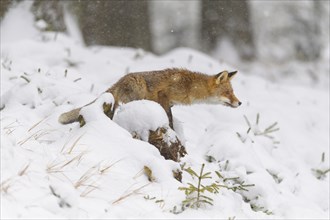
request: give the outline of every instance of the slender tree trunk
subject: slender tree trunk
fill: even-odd
[[[34,2],[31,9],[35,16],[36,21],[37,20],[44,20],[47,24],[46,32],[47,31],[64,32],[66,31],[66,27],[64,19],[64,8],[63,1],[53,0],[34,0]]]
[[[0,19],[2,19],[4,15],[12,4],[17,1],[9,0],[0,0]]]
[[[216,45],[219,39],[226,37],[232,41],[233,45],[235,45],[241,57],[248,60],[254,58],[254,47],[253,36],[250,19],[250,13],[248,5],[249,1],[225,0],[203,0],[201,5],[202,11],[202,25],[201,29],[202,33],[202,40],[204,44],[204,48],[208,50],[213,49]]]
[[[148,1],[140,0],[134,0],[128,1],[124,0],[112,1],[106,1],[81,1],[74,3],[80,7],[79,19],[80,27],[81,27],[85,42],[88,45],[98,44],[101,45],[109,45],[131,47],[138,47],[147,50],[151,50],[151,35],[149,25],[149,16]]]

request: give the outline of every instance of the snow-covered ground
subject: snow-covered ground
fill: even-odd
[[[20,15],[24,20],[15,19],[15,11],[8,15],[1,25],[1,218],[73,218],[169,218],[266,219],[329,219],[329,173],[321,174],[329,169],[329,84],[311,87],[295,82],[275,83],[257,75],[240,69],[240,65],[228,65],[199,52],[180,47],[160,57],[137,49],[106,47],[85,47],[65,34],[41,33],[34,28],[32,15],[21,10]],[[163,159],[155,147],[146,142],[131,138],[131,134],[103,114],[99,102],[83,110],[87,123],[81,129],[78,123],[63,125],[58,123],[58,117],[61,113],[83,105],[93,100],[124,75],[129,72],[161,69],[170,67],[181,67],[209,74],[215,74],[225,69],[239,71],[232,84],[237,97],[244,103],[241,107],[234,109],[218,105],[174,106],[173,113],[176,127],[188,153],[179,163]],[[189,182],[197,186],[197,179],[183,171],[182,183],[172,177],[172,170],[185,166],[199,173],[203,163],[205,172],[211,172],[211,179],[203,180],[202,184],[218,183],[236,187],[239,181],[255,185],[234,191],[221,186],[218,194],[209,193],[204,194],[213,199],[213,205],[204,205],[197,209],[187,208],[183,210],[181,205],[186,196],[178,187],[187,187]],[[158,107],[147,102],[121,107],[121,120],[118,113],[117,122],[129,127],[127,116],[134,120],[137,115],[144,116],[151,127],[155,121],[161,124],[167,123],[163,113]],[[149,167],[155,180],[150,183],[143,167]],[[275,131],[267,136],[262,133],[272,124]],[[132,122],[136,129],[144,122],[140,118]],[[328,80],[329,72],[321,72],[321,76]],[[111,96],[101,97],[111,101]],[[224,177],[216,176],[216,170]],[[239,177],[231,180],[223,179]]]

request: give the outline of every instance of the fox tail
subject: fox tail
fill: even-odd
[[[66,113],[61,114],[58,120],[61,124],[68,124],[78,121],[79,115],[79,111],[80,113],[81,108],[76,108],[78,109],[74,109],[68,112],[64,112]]]

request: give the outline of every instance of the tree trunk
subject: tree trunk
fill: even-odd
[[[47,24],[46,31],[62,32],[66,32],[66,27],[64,19],[64,8],[63,1],[53,0],[46,0],[48,1],[40,0],[34,0],[33,4],[31,9],[34,15],[36,20],[44,20]]]
[[[10,0],[0,0],[0,19],[2,20],[3,17],[8,10],[12,4],[16,3],[16,1]]]
[[[74,3],[80,7],[78,18],[86,45],[92,45],[96,44],[101,45],[107,45],[142,48],[149,51],[151,48],[150,40],[151,36],[149,25],[149,16],[148,1],[140,0],[141,1],[136,0],[128,1],[121,0],[117,1],[80,1]]]
[[[204,44],[204,48],[208,50],[213,49],[217,44],[218,40],[226,37],[235,45],[237,50],[239,53],[241,58],[248,60],[254,58],[254,45],[248,3],[248,1],[244,1],[230,0],[225,1],[203,0],[202,3],[202,25],[201,29],[202,33],[202,40]]]

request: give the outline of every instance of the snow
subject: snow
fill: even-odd
[[[1,41],[6,42],[14,42],[23,39],[36,36],[38,32],[34,26],[34,18],[32,14],[28,11],[26,9],[30,7],[32,4],[32,2],[26,1],[11,10],[11,13],[8,13],[1,23]],[[17,27],[24,27],[24,31],[19,30]],[[20,16],[24,17],[24,19],[17,19],[17,17],[21,17]]]
[[[168,119],[164,109],[158,103],[146,100],[139,101],[133,101],[126,104],[120,106],[112,120],[132,134],[134,133],[144,141],[148,141],[149,135],[149,131],[156,131],[160,127],[169,127]]]
[[[150,53],[130,48],[98,47],[84,47],[75,39],[60,33],[41,33],[34,26],[26,6],[22,5],[8,13],[1,24],[1,218],[98,219],[123,218],[168,218],[189,219],[193,218],[240,219],[329,219],[329,173],[319,178],[313,170],[329,170],[329,84],[311,87],[307,84],[288,81],[281,84],[261,77],[251,72],[241,71],[240,66],[218,61],[200,52],[185,48],[178,48],[162,56],[156,56]],[[237,110],[219,105],[199,104],[173,107],[174,126],[189,153],[178,163],[164,159],[155,147],[144,141],[133,139],[130,132],[144,132],[160,125],[168,125],[166,114],[158,104],[148,101],[139,101],[121,105],[113,121],[104,115],[101,107],[104,101],[113,102],[112,94],[101,94],[127,72],[161,69],[168,67],[181,67],[210,74],[215,74],[225,69],[239,71],[232,82],[235,93],[243,104]],[[179,208],[186,195],[177,188],[198,181],[183,171],[182,183],[172,178],[172,171],[184,166],[198,172],[204,162],[206,172],[211,172],[212,179],[207,179],[207,184],[218,179],[214,172],[218,171],[225,177],[238,177],[246,183],[255,185],[246,191],[233,191],[221,188],[219,194],[206,194],[214,199],[213,206],[206,206],[199,209],[187,209],[177,214],[172,213],[175,206]],[[83,109],[82,113],[87,123],[81,128],[78,123],[66,125],[58,124],[58,118],[60,114],[93,101],[99,98],[95,103]],[[275,122],[279,123],[274,127],[281,129],[270,134],[273,138],[258,134]],[[151,170],[155,180],[150,182],[144,172],[145,165]],[[248,126],[243,115],[250,121],[251,129],[247,134]],[[251,204],[258,207],[259,211],[252,210]],[[329,72],[321,72],[323,76],[329,77]],[[20,19],[22,13],[26,15],[24,20]],[[260,115],[258,125],[255,116]]]

